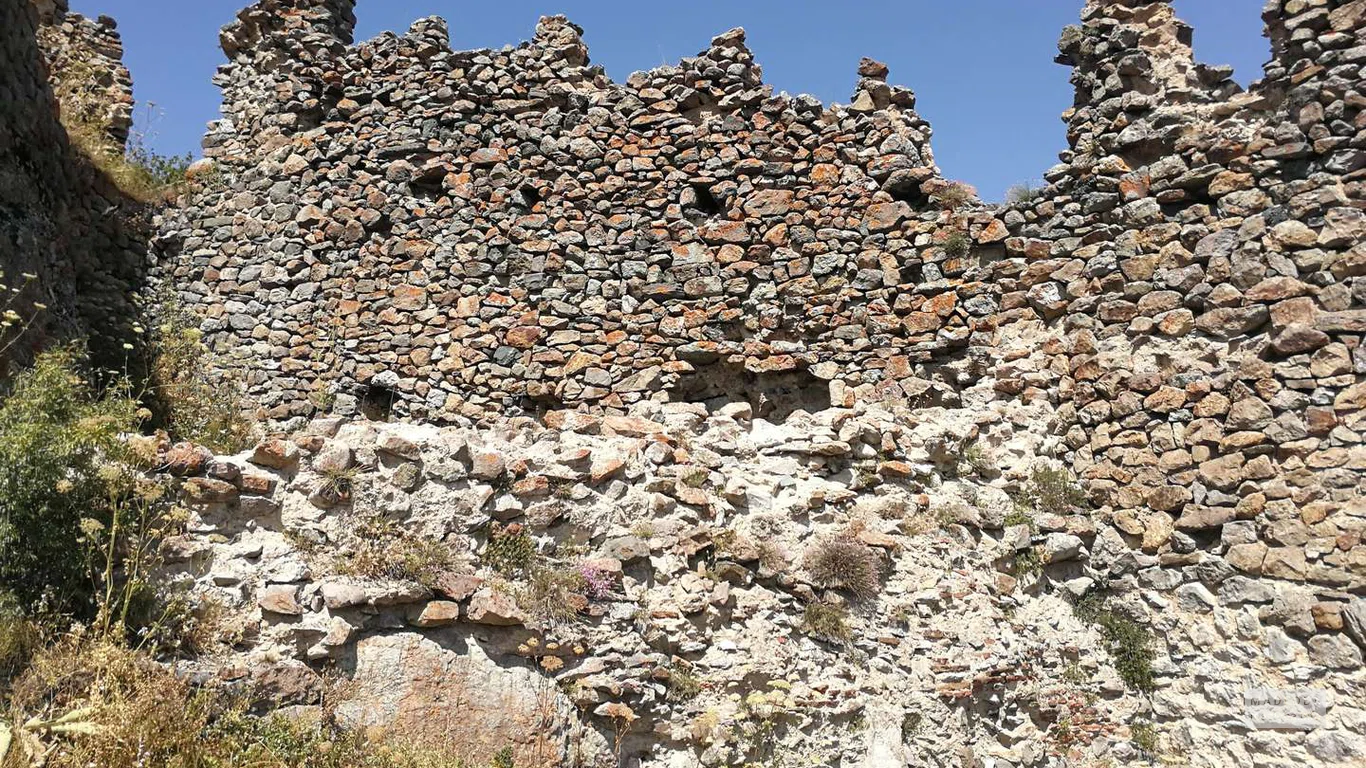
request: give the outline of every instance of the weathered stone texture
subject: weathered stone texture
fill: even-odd
[[[1148,508],[1174,516],[1178,532],[1167,546],[1221,552],[1201,538],[1236,520],[1250,520],[1271,550],[1254,558],[1250,543],[1237,544],[1238,563],[1266,575],[1358,590],[1366,583],[1359,553],[1363,470],[1361,405],[1356,396],[1366,365],[1359,351],[1363,328],[1356,321],[1366,288],[1358,275],[1366,143],[1360,132],[1360,47],[1364,4],[1271,2],[1264,13],[1275,54],[1262,79],[1244,94],[1226,70],[1193,63],[1189,32],[1164,1],[1126,0],[1088,3],[1081,25],[1064,31],[1058,61],[1072,65],[1077,101],[1065,116],[1070,147],[1039,196],[1003,209],[1008,257],[994,265],[990,283],[1002,292],[1003,303],[1020,306],[1019,294],[1061,334],[1033,381],[1055,396],[1067,435],[1067,459],[1097,502],[1140,514]],[[1017,374],[997,368],[1000,379]]]
[[[147,235],[140,225],[140,206],[134,205],[84,157],[70,147],[53,90],[67,79],[90,84],[85,100],[109,129],[109,136],[120,148],[127,136],[132,111],[131,82],[120,60],[122,48],[111,20],[92,21],[68,12],[63,1],[6,0],[0,4],[0,268],[8,286],[24,286],[24,296],[12,306],[24,320],[34,317],[30,338],[10,348],[20,356],[52,334],[76,333],[92,337],[91,349],[99,362],[123,365],[121,342],[128,340],[133,316],[132,297],[141,286],[140,275],[146,267]],[[34,301],[47,307],[33,310]]]
[[[811,372],[821,362],[849,384],[889,383],[924,374],[924,363],[962,348],[993,302],[969,300],[985,292],[973,263],[943,245],[948,230],[974,235],[992,222],[970,202],[950,213],[929,199],[943,184],[928,147],[930,128],[915,114],[913,94],[870,75],[861,78],[851,107],[826,107],[807,96],[773,95],[738,29],[719,36],[699,56],[615,83],[590,64],[578,28],[559,16],[542,19],[531,42],[505,50],[450,51],[441,20],[421,19],[403,36],[388,34],[347,49],[349,9],[308,3],[298,24],[239,23],[225,30],[225,119],[211,129],[205,145],[227,182],[198,196],[161,228],[165,278],[205,314],[209,341],[253,370],[252,390],[275,419],[307,415],[313,389],[336,389],[344,406],[378,387],[407,415],[438,420],[584,404],[616,410],[669,389],[690,400],[787,389],[802,381],[825,393]],[[267,2],[242,12],[245,20],[266,17],[274,6]]]

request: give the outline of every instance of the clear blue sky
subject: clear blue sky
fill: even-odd
[[[778,90],[815,95],[824,102],[849,101],[860,55],[888,62],[891,82],[912,88],[919,97],[918,109],[934,126],[933,150],[945,175],[977,185],[985,200],[999,199],[1010,185],[1039,178],[1066,144],[1059,114],[1072,103],[1068,68],[1052,63],[1061,27],[1077,22],[1081,0],[694,0],[672,3],[649,0],[358,0],[358,41],[388,29],[403,32],[415,18],[437,14],[447,19],[455,49],[497,47],[529,38],[540,14],[563,13],[584,28],[591,58],[619,82],[632,72],[697,54],[716,33],[742,25],[768,82]],[[162,153],[198,153],[204,125],[218,115],[219,93],[209,80],[223,59],[216,33],[247,0],[70,0],[74,10],[89,15],[108,14],[118,20],[139,103],[155,102],[161,115],[149,127],[139,107],[140,128],[149,130],[151,147]],[[1261,35],[1260,0],[1176,0],[1179,15],[1195,27],[1195,54],[1206,63],[1234,65],[1236,79],[1245,85],[1259,76],[1270,47]]]

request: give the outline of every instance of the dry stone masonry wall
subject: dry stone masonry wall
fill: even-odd
[[[70,12],[67,0],[32,0],[39,16],[38,39],[49,71],[49,82],[55,92],[67,94],[66,99],[90,110],[87,118],[102,126],[109,139],[117,146],[123,147],[128,141],[132,125],[134,104],[131,75],[123,62],[123,45],[114,20],[106,15],[95,20]],[[73,104],[64,102],[63,108],[71,109]]]
[[[1059,61],[1074,66],[1075,105],[1065,116],[1070,147],[1037,198],[1002,211],[1008,258],[994,265],[992,282],[1001,292],[1001,324],[1042,324],[1043,366],[1000,365],[994,371],[1002,391],[1055,401],[1065,462],[1077,472],[1114,527],[1106,531],[1135,550],[1128,565],[1111,571],[1113,588],[1127,582],[1169,591],[1176,602],[1207,601],[1215,617],[1257,614],[1271,678],[1303,679],[1303,662],[1359,669],[1366,568],[1362,402],[1366,322],[1361,268],[1363,224],[1362,39],[1363,2],[1270,2],[1264,13],[1273,54],[1262,79],[1244,94],[1225,70],[1193,63],[1188,29],[1160,2],[1095,2],[1061,38]],[[1256,688],[1243,674],[1190,670],[1158,700],[1228,713],[1230,690]],[[1163,599],[1132,607],[1155,626],[1186,632],[1165,616],[1173,602]],[[1191,719],[1187,737],[1196,745],[1205,738]],[[1257,595],[1241,590],[1248,577],[1260,577]],[[1284,607],[1293,603],[1296,619],[1286,624]]]
[[[437,420],[583,404],[616,409],[669,390],[693,400],[767,392],[773,404],[828,398],[826,380],[897,384],[967,342],[974,320],[995,310],[961,253],[950,257],[941,246],[946,215],[928,199],[944,184],[928,147],[930,128],[915,113],[912,93],[885,83],[886,67],[864,61],[852,105],[828,108],[809,97],[773,95],[738,29],[719,36],[697,57],[613,83],[589,59],[577,28],[561,17],[542,18],[531,43],[499,51],[451,51],[440,19],[419,20],[409,31],[349,47],[351,9],[345,4],[305,4],[300,10],[263,2],[224,32],[225,120],[210,131],[205,147],[229,183],[168,216],[161,231],[168,275],[188,302],[204,307],[211,341],[251,368],[255,392],[275,419],[308,414],[314,391],[337,390],[344,402],[383,392],[400,413]],[[979,230],[987,219],[962,212],[957,225]]]
[[[111,19],[93,21],[67,11],[66,3],[7,0],[0,4],[0,178],[0,267],[10,285],[26,284],[26,294],[15,308],[29,318],[33,301],[48,307],[37,312],[32,338],[35,343],[46,335],[76,333],[92,336],[91,348],[101,362],[122,365],[118,355],[108,355],[130,337],[133,296],[140,290],[148,237],[139,209],[68,142],[54,94],[66,83],[82,92],[81,104],[94,111],[114,145],[122,147],[128,135],[132,112],[131,78],[121,62],[122,46]],[[26,283],[24,274],[36,276]]]
[[[997,369],[1006,391],[1044,390],[1057,399],[1070,460],[1097,500],[1116,508],[1115,524],[1147,550],[1196,559],[1213,545],[1235,570],[1317,584],[1329,596],[1336,588],[1359,590],[1366,576],[1361,494],[1366,448],[1361,445],[1366,282],[1361,280],[1363,137],[1359,134],[1362,3],[1271,4],[1265,12],[1277,55],[1250,93],[1241,93],[1224,71],[1190,64],[1189,32],[1163,3],[1117,2],[1088,5],[1083,24],[1064,33],[1061,60],[1076,65],[1077,102],[1068,117],[1071,148],[1038,199],[1004,212],[1011,258],[996,265],[993,282],[1002,290],[1003,318],[1042,318],[1060,333],[1046,347],[1053,361],[1047,370],[1019,376]],[[1335,596],[1322,611],[1321,629],[1338,625]]]

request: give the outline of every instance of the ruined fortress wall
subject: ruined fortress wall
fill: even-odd
[[[1059,62],[1072,66],[1077,101],[1065,116],[1069,148],[1038,196],[992,211],[971,200],[951,210],[910,92],[887,84],[885,68],[867,61],[848,107],[770,93],[738,30],[719,36],[699,57],[613,83],[590,64],[578,30],[562,18],[543,18],[531,43],[500,51],[451,52],[439,19],[351,47],[350,3],[267,3],[252,6],[224,34],[224,116],[205,140],[224,180],[166,217],[160,235],[163,277],[204,314],[208,340],[245,366],[256,398],[276,420],[311,414],[315,392],[334,393],[343,412],[380,397],[400,415],[433,420],[558,408],[621,410],[642,399],[759,399],[776,408],[884,397],[951,405],[957,388],[989,378],[1002,399],[1051,404],[1061,459],[1082,477],[1097,509],[1096,562],[1120,592],[1135,584],[1244,607],[1272,603],[1270,647],[1314,637],[1305,651],[1331,668],[1353,644],[1366,644],[1366,572],[1363,423],[1366,318],[1362,234],[1362,2],[1272,3],[1265,14],[1273,55],[1261,80],[1245,94],[1223,69],[1194,61],[1190,32],[1165,1],[1094,0],[1061,39]],[[1266,577],[1271,592],[1220,592],[1238,574]],[[1132,609],[1162,627],[1161,613],[1137,603]]]
[[[63,146],[61,131],[56,119],[56,108],[36,41],[37,13],[26,1],[10,0],[0,5],[0,119],[0,268],[10,285],[17,284],[23,274],[44,274],[43,286],[32,286],[21,302],[49,300],[69,301],[72,267],[55,244],[61,238],[57,218],[63,213],[71,180],[70,171],[50,148]]]
[[[124,147],[128,141],[132,125],[134,104],[131,75],[123,61],[123,46],[114,20],[107,16],[91,19],[69,11],[67,0],[30,0],[38,13],[37,39],[49,72],[49,84],[59,96],[64,110],[80,110],[79,118],[99,126],[115,146]]]
[[[165,218],[161,236],[164,277],[203,312],[209,341],[246,368],[255,398],[278,420],[313,412],[317,394],[335,393],[343,411],[377,397],[403,415],[436,420],[563,407],[623,408],[640,399],[763,398],[777,408],[877,396],[951,402],[954,388],[989,372],[1002,396],[1053,401],[1067,458],[1131,543],[1149,551],[1225,547],[1235,568],[1343,588],[1366,578],[1360,501],[1363,334],[1359,115],[1361,3],[1277,4],[1265,12],[1274,55],[1253,91],[1244,94],[1223,69],[1194,62],[1187,28],[1164,1],[1106,0],[1087,4],[1081,25],[1064,31],[1059,62],[1072,65],[1077,101],[1065,116],[1070,147],[1039,196],[993,213],[970,202],[952,211],[936,198],[943,185],[910,92],[885,84],[886,68],[868,61],[849,107],[770,93],[738,30],[720,36],[699,57],[613,83],[591,65],[577,28],[560,17],[543,19],[532,42],[505,51],[450,51],[440,19],[352,47],[350,3],[257,3],[223,33],[225,116],[205,140],[225,179]],[[1030,338],[1020,356],[1001,354],[1004,339]]]
[[[930,129],[915,113],[912,93],[885,83],[886,67],[867,61],[851,106],[827,108],[811,98],[772,94],[738,29],[720,36],[700,56],[615,83],[590,64],[578,29],[562,18],[543,18],[532,41],[508,50],[450,51],[442,21],[423,19],[402,36],[388,34],[351,48],[348,5],[255,5],[224,33],[224,120],[211,129],[205,144],[227,183],[199,195],[161,228],[167,278],[205,315],[209,341],[240,360],[252,378],[252,392],[277,420],[312,412],[311,393],[336,390],[343,404],[379,390],[402,414],[434,420],[584,405],[617,409],[667,390],[686,400],[764,392],[775,405],[829,398],[826,380],[895,384],[924,373],[924,364],[966,346],[972,327],[996,309],[961,250],[951,257],[941,243],[950,230],[1000,240],[1005,230],[986,231],[986,215],[947,214],[929,198],[943,182],[928,147]]]
[[[33,301],[48,307],[37,311],[31,339],[12,348],[19,352],[50,335],[87,334],[99,363],[121,363],[117,351],[127,339],[133,316],[131,299],[141,286],[139,275],[145,269],[146,233],[138,225],[138,208],[68,142],[54,93],[66,78],[79,78],[86,86],[84,102],[96,111],[112,140],[122,147],[131,123],[131,80],[121,62],[122,48],[111,20],[92,21],[67,11],[64,3],[3,0],[0,6],[0,265],[10,285],[22,283],[25,272],[36,276],[13,308],[29,318]]]
[[[1200,550],[1220,551],[1235,570],[1358,591],[1366,581],[1366,549],[1360,545],[1366,514],[1361,498],[1366,449],[1362,444],[1366,325],[1362,193],[1366,140],[1361,132],[1362,3],[1272,4],[1265,14],[1277,54],[1251,92],[1241,93],[1225,71],[1192,63],[1188,32],[1164,2],[1105,2],[1088,5],[1083,24],[1064,33],[1060,60],[1075,66],[1076,104],[1067,116],[1071,146],[1041,197],[1003,212],[1010,258],[994,265],[992,283],[1001,290],[1002,323],[1043,320],[1058,331],[1047,366],[1028,377],[999,368],[1001,389],[1045,391],[1056,400],[1071,462],[1098,500],[1116,509],[1115,525],[1146,551],[1198,558]]]
[[[1064,116],[1069,147],[1037,196],[994,210],[969,200],[951,207],[910,92],[887,84],[884,67],[863,61],[852,104],[838,107],[769,92],[739,30],[720,35],[699,57],[613,83],[590,64],[578,30],[562,18],[544,18],[530,44],[498,51],[452,52],[439,19],[353,46],[348,0],[262,0],[223,32],[225,111],[204,142],[220,173],[160,218],[157,277],[203,314],[208,341],[242,367],[266,415],[293,424],[330,396],[340,412],[381,405],[414,420],[448,421],[551,409],[621,412],[651,400],[756,400],[760,410],[890,401],[965,407],[928,416],[967,429],[989,456],[1026,432],[1050,432],[1026,444],[1079,474],[1094,505],[1088,514],[1040,515],[1018,549],[1042,546],[1050,593],[1098,588],[1155,634],[1157,689],[1148,704],[1167,737],[1236,765],[1264,758],[1327,765],[1360,757],[1362,648],[1366,648],[1366,509],[1362,497],[1366,298],[1361,177],[1365,0],[1277,0],[1265,10],[1272,55],[1260,82],[1244,93],[1224,69],[1198,64],[1169,2],[1093,0],[1060,40],[1060,62],[1071,66],[1076,102]],[[25,5],[0,0],[0,104],[1,245],[73,296],[103,282],[81,254],[135,253],[91,246],[99,219],[63,146],[41,63],[69,60],[32,41],[64,39]],[[888,487],[921,482],[938,498],[951,495],[944,438],[886,439],[843,427],[820,440],[793,435],[821,472],[858,447]],[[550,486],[507,479],[501,458],[487,480],[459,488],[470,515],[528,520],[519,497],[542,500]],[[239,481],[201,506],[240,524],[263,486]],[[680,504],[725,510],[744,496],[676,486]],[[560,411],[547,421],[556,435],[599,417]],[[1004,506],[979,526],[994,545],[1006,540]],[[597,496],[582,494],[584,520],[606,527]],[[1025,460],[980,493],[1018,486]],[[385,481],[410,489],[422,479],[417,468]],[[317,589],[303,575],[270,594]],[[944,660],[963,657],[957,638],[938,644]],[[282,497],[311,491],[281,484]],[[794,523],[793,544],[811,531]]]
[[[1238,718],[1241,693],[1278,680],[1342,702],[1360,693],[1328,669],[1358,669],[1366,637],[1366,504],[1363,500],[1366,293],[1362,178],[1366,164],[1362,85],[1366,2],[1271,2],[1264,13],[1273,54],[1262,79],[1244,94],[1223,70],[1194,63],[1189,33],[1164,2],[1089,3],[1081,25],[1063,33],[1059,61],[1074,66],[1075,105],[1065,116],[1070,146],[1039,197],[1003,210],[1008,257],[993,265],[990,282],[1000,293],[999,327],[1014,337],[1036,333],[1033,359],[1003,362],[992,370],[1001,393],[1056,403],[1062,458],[1084,480],[1101,520],[1091,555],[1131,613],[1166,635],[1175,675],[1157,702],[1193,714],[1181,726],[1190,744],[1204,743],[1220,718]],[[1201,647],[1219,638],[1256,637],[1259,652],[1239,658],[1245,673],[1199,666],[1196,653],[1178,651],[1182,637]],[[1213,635],[1171,613],[1180,605],[1207,606],[1220,629]],[[1288,739],[1274,754],[1318,753],[1325,735],[1320,732]]]

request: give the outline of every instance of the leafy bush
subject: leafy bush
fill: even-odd
[[[1086,506],[1087,500],[1084,492],[1069,473],[1064,469],[1056,469],[1049,467],[1038,467],[1032,471],[1021,501],[1031,509],[1045,514],[1064,515],[1074,512],[1077,508]]]
[[[352,546],[346,549],[334,567],[339,573],[374,579],[389,579],[414,582],[432,588],[442,574],[460,569],[461,563],[453,549],[447,544],[414,534],[379,514],[363,521],[357,526]]]
[[[513,752],[512,748],[505,746],[497,751],[493,756],[490,763],[490,768],[515,768]]]
[[[79,375],[80,353],[76,348],[62,347],[39,355],[32,369],[19,374],[0,406],[0,501],[0,585],[12,594],[19,608],[28,613],[42,604],[49,610],[82,612],[91,609],[90,552],[79,544],[93,526],[110,527],[121,473],[109,463],[122,455],[120,435],[135,428],[137,404],[117,389],[101,396]]]
[[[847,613],[843,608],[820,602],[811,602],[805,607],[802,625],[804,630],[812,636],[830,642],[842,644],[848,642],[852,637],[852,632],[846,623]]]
[[[1084,621],[1094,624],[1100,632],[1120,676],[1128,686],[1136,690],[1146,692],[1155,690],[1155,679],[1152,664],[1154,655],[1148,630],[1130,619],[1108,608],[1098,594],[1089,594],[1078,601],[1074,607],[1074,613]]]
[[[827,588],[841,588],[847,590],[856,598],[862,600],[874,598],[881,590],[878,555],[868,546],[850,536],[836,536],[823,539],[815,543],[805,554],[803,565],[814,583]]]
[[[255,424],[247,417],[244,388],[240,380],[217,365],[202,339],[196,316],[181,306],[173,296],[162,297],[156,312],[158,321],[149,338],[148,351],[149,402],[156,423],[175,436],[206,446],[220,453],[236,453],[253,445],[257,438]]]
[[[977,476],[981,477],[992,474],[996,469],[995,464],[980,445],[974,443],[964,451],[963,459]]]
[[[1038,549],[1033,547],[1017,552],[1012,565],[1012,575],[1019,577],[1030,576],[1041,572],[1044,564]]]

